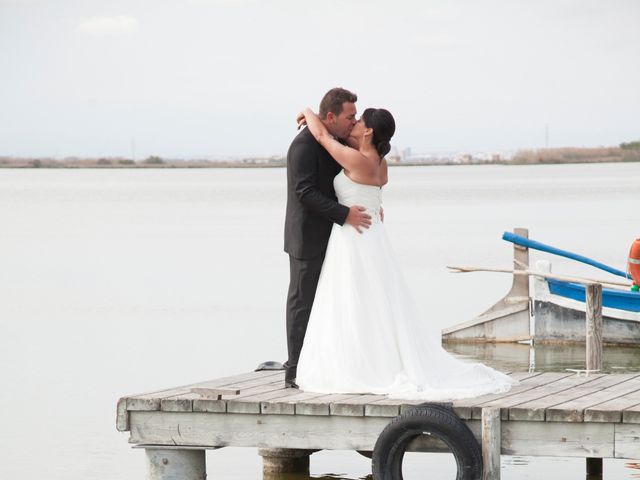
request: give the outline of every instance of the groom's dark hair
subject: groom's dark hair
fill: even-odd
[[[319,116],[321,119],[325,119],[328,113],[331,112],[338,115],[343,111],[343,103],[347,102],[350,103],[355,103],[357,100],[357,95],[343,88],[338,87],[330,90],[325,94],[321,101],[319,111]]]

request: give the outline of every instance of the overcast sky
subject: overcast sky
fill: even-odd
[[[448,0],[444,1],[228,0],[77,0],[0,0],[0,155],[37,156],[131,156],[133,138],[138,159],[152,154],[173,158],[284,154],[295,132],[294,115],[307,104],[316,109],[323,92],[336,85],[356,91],[359,111],[369,106],[387,107],[396,116],[397,132],[391,144],[417,152],[494,151],[544,147],[547,123],[550,146],[600,146],[640,139],[640,0]]]

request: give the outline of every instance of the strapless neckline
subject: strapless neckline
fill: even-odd
[[[377,219],[381,219],[379,214],[382,201],[382,188],[375,185],[369,185],[360,183],[353,180],[342,170],[334,179],[334,189],[339,203],[348,207],[355,205],[364,207],[372,218]]]
[[[384,185],[374,185],[361,183],[354,180],[349,177],[346,173],[344,169],[343,168],[340,173],[351,182],[356,185],[358,185],[364,187],[371,187],[380,190],[382,189]]]

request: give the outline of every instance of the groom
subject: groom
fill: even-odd
[[[289,254],[290,268],[290,282],[288,292],[286,314],[288,359],[285,363],[285,387],[298,388],[295,382],[297,366],[333,222],[342,225],[347,223],[357,228],[369,228],[372,220],[363,207],[355,205],[350,207],[338,204],[333,185],[333,179],[343,169],[315,139],[306,127],[293,140],[287,154],[287,200],[284,239],[284,251]],[[325,94],[320,104],[319,116],[331,135],[345,142],[355,124],[357,95],[341,88],[334,88]]]

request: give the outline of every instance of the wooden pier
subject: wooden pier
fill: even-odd
[[[308,468],[308,456],[314,451],[325,449],[346,449],[371,452],[381,432],[393,418],[423,402],[398,400],[379,395],[326,395],[284,388],[283,371],[263,371],[243,374],[175,388],[120,398],[117,408],[117,430],[129,432],[129,442],[146,449],[151,479],[203,479],[205,474],[205,449],[225,447],[259,447],[266,469]],[[579,457],[587,458],[587,467],[596,469],[602,458],[640,459],[640,372],[629,374],[577,374],[569,372],[516,372],[509,374],[520,382],[510,392],[451,402],[453,411],[465,422],[482,445],[485,479],[500,479],[500,455]],[[409,451],[446,451],[445,445],[427,436],[414,440]],[[215,396],[218,389],[234,394]]]

